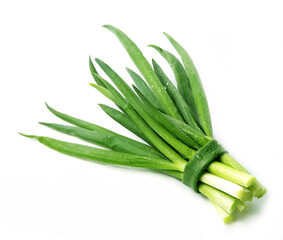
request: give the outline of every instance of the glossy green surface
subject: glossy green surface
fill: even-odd
[[[137,87],[144,96],[157,108],[161,110],[163,109],[163,108],[147,84],[137,73],[132,70],[127,68],[127,71],[133,80]]]
[[[179,128],[174,124],[171,122],[147,100],[147,99],[134,85],[133,87],[137,94],[143,102],[144,104],[145,109],[152,118],[153,118],[161,124],[173,135],[189,147],[195,149],[197,149],[201,146],[195,142],[191,137],[186,134]],[[194,153],[196,152],[192,152],[192,156]]]
[[[117,28],[113,26],[108,25],[104,25],[104,27],[114,33],[126,50],[134,63],[141,73],[149,85],[151,89],[160,103],[164,108],[167,114],[178,119],[181,119],[181,117],[172,101],[159,80],[154,71],[140,50],[136,45],[127,35]]]
[[[128,115],[113,108],[103,104],[99,104],[102,110],[114,120],[127,129],[142,139],[150,144],[150,142],[145,136],[143,133],[132,120]]]
[[[119,104],[122,108],[135,123],[144,134],[149,140],[152,144],[154,146],[169,159],[173,162],[174,162],[179,166],[178,170],[183,171],[184,167],[185,166],[187,162],[176,152],[161,138],[159,136],[138,114],[134,109],[127,101],[112,85],[107,82],[104,82],[109,90],[113,95],[115,97]]]
[[[212,137],[213,135],[211,120],[208,104],[207,100],[201,81],[198,73],[192,60],[189,55],[184,48],[169,35],[165,33],[166,36],[171,43],[177,51],[181,57],[186,71],[190,81],[191,91],[192,91],[197,110],[202,126],[207,136]]]
[[[100,162],[104,163],[122,165],[135,167],[139,167],[157,169],[177,170],[176,165],[169,161],[162,158],[155,157],[148,157],[118,152],[101,149],[78,144],[61,141],[52,138],[39,136],[21,134],[24,136],[38,140],[39,142],[52,149],[67,155],[87,160],[91,160]]]
[[[162,155],[157,153],[153,148],[145,144],[141,143],[129,138],[128,139],[122,138],[112,133],[107,133],[95,130],[87,130],[82,128],[51,123],[42,123],[41,121],[40,125],[41,124],[62,133],[76,137],[86,141],[115,151],[140,155],[149,156],[161,157]]]
[[[215,161],[217,157],[226,152],[226,150],[219,144],[214,140],[212,140],[198,150],[190,160],[187,164],[184,170],[183,181],[183,183],[191,188],[196,192],[198,192],[198,187],[199,179],[211,162]]]
[[[181,95],[185,100],[188,105],[189,105],[192,112],[196,120],[198,120],[198,113],[194,99],[191,89],[190,82],[185,70],[180,61],[171,53],[155,45],[149,45],[149,46],[154,48],[155,49],[161,54],[171,67],[171,68],[174,73],[177,84],[178,90]]]
[[[155,72],[160,80],[179,111],[183,118],[186,123],[194,128],[199,131],[202,132],[202,131],[197,123],[191,112],[191,110],[185,100],[177,89],[167,76],[165,74],[159,65],[153,60],[152,61]]]
[[[177,139],[165,128],[159,122],[155,121],[153,117],[148,114],[143,104],[134,92],[120,76],[104,62],[98,59],[96,61],[102,69],[108,76],[117,87],[124,96],[128,102],[135,110],[146,122],[160,137],[175,149],[182,155],[189,159],[195,152],[190,148]],[[177,160],[172,159],[173,162]],[[182,161],[184,164],[185,162],[183,159]]]
[[[88,130],[98,131],[103,133],[115,135],[115,136],[120,138],[125,141],[127,141],[132,144],[136,145],[138,147],[142,147],[146,144],[141,143],[138,141],[131,139],[107,129],[92,123],[76,118],[66,114],[60,112],[52,108],[48,105],[46,104],[47,107],[53,114],[61,119],[74,125]],[[159,154],[161,154],[156,150],[154,149],[149,147],[148,150],[149,151],[158,155]]]

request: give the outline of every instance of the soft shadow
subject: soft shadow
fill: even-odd
[[[239,214],[239,215],[235,217],[235,221],[239,221],[238,220],[242,221],[246,221],[252,217],[259,214],[264,209],[264,205],[266,205],[268,201],[269,196],[268,195],[268,191],[263,197],[259,199],[255,198],[250,202],[248,207],[247,208],[244,212]]]

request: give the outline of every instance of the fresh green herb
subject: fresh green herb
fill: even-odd
[[[105,87],[104,83],[102,82],[98,76],[98,73],[95,67],[94,66],[93,62],[92,61],[90,56],[89,58],[89,67],[92,75],[97,84],[101,86],[101,87]]]
[[[135,83],[137,87],[144,96],[158,109],[163,111],[161,105],[145,81],[136,73],[132,70],[128,68],[127,69],[127,70],[129,74]]]
[[[110,100],[114,102],[116,101],[114,97],[108,89],[100,85],[92,83],[90,83],[90,86],[94,87],[96,89],[102,94]],[[96,75],[98,74],[94,74],[92,75],[97,76],[96,79],[99,79],[101,81],[99,77]]]
[[[177,51],[181,57],[189,79],[190,80],[190,84],[193,95],[194,100],[196,105],[198,114],[203,128],[207,136],[212,137],[212,127],[209,109],[205,93],[198,73],[193,63],[193,62],[188,54],[181,45],[174,40],[171,36],[165,33],[165,37],[166,36]]]
[[[190,108],[189,112],[191,111],[196,119],[198,120],[198,114],[192,92],[189,79],[184,68],[180,62],[174,55],[167,51],[155,45],[150,45],[148,46],[152,47],[158,51],[166,60],[170,65],[175,75],[175,78],[177,82],[177,86],[180,93],[185,100],[189,106]]]
[[[186,123],[192,126],[199,131],[202,132],[202,131],[199,126],[198,121],[193,116],[190,108],[179,91],[177,89],[165,74],[159,65],[153,60],[152,59],[153,66],[156,73],[158,77],[167,91],[170,97],[171,97],[177,108],[180,112],[183,118]]]
[[[62,133],[70,135],[95,144],[111,150],[121,152],[134,154],[138,155],[159,157],[163,156],[157,152],[151,147],[147,145],[133,140],[129,138],[122,138],[114,134],[109,132],[107,133],[96,130],[87,130],[82,128],[58,124],[48,123],[42,123],[43,122],[39,123],[41,124]]]
[[[169,120],[149,102],[145,96],[134,86],[133,87],[134,89],[142,101],[143,101],[145,109],[150,115],[154,119],[165,127],[168,131],[182,142],[189,146],[190,146],[195,149],[201,148],[199,147],[201,146],[197,143],[188,135],[175,125]]]
[[[103,104],[99,104],[102,110],[114,120],[136,135],[142,139],[146,142],[150,144],[150,141],[145,137],[143,133],[132,120],[128,115],[113,108]]]
[[[137,155],[105,150],[97,148],[82,145],[78,144],[65,142],[50,138],[46,137],[30,135],[26,135],[22,134],[24,136],[35,139],[48,147],[64,154],[83,159],[96,161],[106,163],[121,165],[136,167],[150,168],[153,169],[178,170],[175,164],[169,161],[159,157],[149,157]]]
[[[48,137],[20,134],[26,137],[35,139],[46,146],[64,154],[79,158],[103,163],[155,169],[180,180],[195,191],[204,195],[211,201],[224,223],[230,223],[236,216],[237,212],[242,213],[248,206],[247,201],[251,201],[255,197],[260,198],[267,192],[263,185],[230,155],[212,136],[212,127],[208,105],[204,90],[197,71],[190,57],[183,47],[167,34],[166,36],[182,58],[182,63],[172,54],[159,47],[152,45],[166,60],[170,65],[174,73],[177,83],[177,88],[169,79],[158,64],[153,59],[153,69],[139,49],[129,37],[120,30],[112,26],[106,25],[105,27],[116,35],[141,73],[145,80],[135,72],[127,68],[128,72],[136,85],[132,88],[109,66],[98,58],[96,62],[114,84],[112,85],[99,75],[93,63],[89,57],[89,65],[91,73],[96,83],[89,84],[110,100],[118,107],[120,111],[103,104],[99,104],[103,111],[114,120],[145,141],[145,144],[92,123],[68,115],[55,110],[46,104],[47,108],[58,117],[75,126],[69,126],[52,123],[40,123],[43,125],[55,130],[81,139],[104,148],[100,149],[84,145],[60,141]]]
[[[148,114],[144,106],[140,100],[132,90],[120,76],[115,72],[105,63],[98,59],[95,60],[101,68],[109,77],[121,92],[129,103],[146,122],[150,127],[170,145],[178,151],[179,153],[188,158],[191,158],[195,152],[191,148],[187,146],[177,139],[165,128],[158,122],[153,120],[152,116]],[[178,160],[171,158],[174,163],[175,161],[184,162],[183,160]]]
[[[135,44],[128,36],[118,29],[112,26],[108,25],[104,25],[104,27],[114,33],[120,41],[137,67],[146,80],[162,106],[164,106],[164,110],[165,110],[167,114],[180,120],[182,119],[174,104],[163,87],[159,80],[154,71],[140,50]]]

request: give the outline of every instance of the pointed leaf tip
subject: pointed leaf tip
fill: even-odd
[[[93,59],[98,63],[96,64],[103,63],[104,63],[101,59],[97,58]]]
[[[108,107],[104,104],[98,104],[99,107],[103,110],[107,108]]]
[[[101,26],[112,32],[116,34],[117,32],[121,32],[121,30],[111,25],[105,25]]]
[[[45,102],[46,107],[51,111],[51,109],[54,110],[47,104],[49,103]]]
[[[174,37],[170,37],[172,36],[165,32],[163,33],[170,42],[172,41],[176,41],[172,38]]]
[[[129,74],[129,72],[133,72],[132,71],[130,68],[126,67],[126,70]]]
[[[29,135],[24,134],[20,132],[17,133],[23,136],[27,137]]]
[[[38,140],[39,136],[33,135],[29,135],[18,132],[19,134],[25,137],[33,139]]]
[[[111,25],[106,24],[101,27],[105,28],[109,30],[116,29],[115,27]]]
[[[155,49],[158,49],[163,50],[161,48],[156,45],[152,44],[149,44],[148,47],[151,47]]]
[[[45,104],[48,110],[52,113],[56,115],[55,113],[57,113],[57,111],[51,107],[51,106],[46,103],[48,102],[45,102]]]
[[[46,126],[50,125],[49,124],[44,122],[37,122],[40,124]]]
[[[164,32],[162,33],[168,38],[172,37],[168,34],[169,33]]]

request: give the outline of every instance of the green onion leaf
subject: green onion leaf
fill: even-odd
[[[165,35],[177,51],[181,57],[185,68],[189,78],[194,99],[202,126],[207,136],[212,137],[213,135],[211,120],[208,104],[206,96],[198,73],[192,60],[184,48],[178,43],[169,35],[165,33],[164,32]]]
[[[160,158],[148,157],[131,154],[123,153],[101,149],[73,143],[66,142],[47,137],[42,136],[26,135],[20,133],[21,135],[38,140],[39,142],[52,149],[67,155],[83,159],[88,160],[96,161],[104,163],[122,165],[136,167],[141,167],[145,168],[158,169],[177,170],[175,164],[167,160]]]
[[[104,82],[111,93],[112,93],[119,103],[119,104],[128,115],[143,132],[144,134],[149,140],[152,144],[154,146],[169,159],[177,165],[178,165],[180,171],[184,171],[183,170],[187,162],[166,143],[165,143],[163,139],[159,137],[156,133],[141,117],[133,108],[127,101],[112,85],[105,81],[106,82]]]
[[[213,139],[210,137],[205,136],[205,135],[198,131],[194,128],[187,124],[183,123],[183,122],[169,116],[165,114],[163,114],[167,119],[181,129],[187,134],[196,142],[201,146],[205,145],[206,144],[210,141]]]
[[[180,93],[185,100],[189,106],[196,120],[197,119],[198,121],[198,113],[196,107],[196,106],[192,93],[189,79],[184,68],[179,60],[171,53],[155,45],[148,45],[151,47],[155,49],[161,54],[171,67],[174,73],[176,81],[177,81],[177,86]]]
[[[66,134],[76,137],[91,143],[119,152],[129,153],[139,155],[150,156],[161,157],[161,154],[155,154],[152,147],[142,143],[136,144],[133,139],[126,140],[116,135],[117,134],[106,133],[95,130],[92,131],[77,127],[63,125],[59,124],[47,123],[39,122],[43,125],[60,132]]]
[[[133,87],[134,89],[140,98],[143,102],[146,110],[152,117],[153,118],[165,127],[171,134],[175,136],[181,141],[188,146],[192,148],[197,149],[201,146],[200,145],[196,143],[193,139],[184,133],[183,131],[170,121],[150,103],[146,97],[134,86]]]
[[[203,132],[202,131],[197,123],[197,120],[193,116],[190,108],[180,93],[174,85],[169,79],[158,64],[153,60],[152,59],[152,63],[155,71],[158,77],[166,89],[166,90],[175,104],[177,108],[181,114],[186,123],[193,127],[197,130],[201,132]]]
[[[162,110],[162,107],[157,99],[145,81],[136,73],[132,70],[127,68],[127,70],[129,74],[135,83],[137,87],[144,96],[157,108],[161,110]]]
[[[98,76],[98,73],[95,67],[94,66],[93,62],[92,61],[90,56],[89,58],[89,67],[92,75],[97,84],[103,87],[105,87],[104,83],[95,75],[97,74]]]
[[[97,90],[102,94],[113,102],[114,102],[115,104],[116,100],[114,97],[107,88],[103,87],[100,85],[92,83],[90,83],[90,86],[94,87]],[[94,76],[96,75],[95,73]],[[98,77],[97,79],[99,79]]]
[[[150,142],[145,136],[143,133],[132,120],[128,115],[117,110],[108,106],[103,104],[99,104],[99,105],[104,112],[117,122],[130,131],[142,139],[150,144]]]
[[[104,25],[104,27],[114,33],[126,50],[134,63],[148,83],[153,92],[167,114],[180,120],[182,119],[175,106],[156,75],[153,70],[149,63],[144,56],[140,50],[136,45],[127,35],[117,28],[113,26],[108,25]]]
[[[140,147],[144,145],[144,144],[116,133],[112,131],[97,125],[68,115],[55,110],[55,109],[52,108],[46,103],[47,108],[56,116],[65,121],[82,128],[89,130],[94,130],[102,132],[108,134],[112,134],[124,140],[136,145],[138,147]],[[149,151],[158,155],[160,154],[158,151],[152,148],[148,148],[148,152]]]
[[[144,120],[148,123],[153,130],[157,132],[159,136],[160,136],[169,144],[174,148],[180,153],[187,158],[191,158],[195,152],[195,151],[184,144],[177,139],[169,132],[158,122],[153,119],[146,111],[143,104],[140,100],[132,90],[120,76],[104,62],[98,59],[95,60],[101,68],[118,88],[120,90],[127,100]]]

